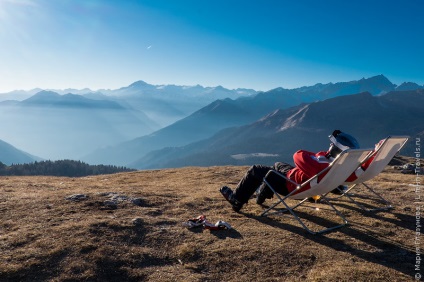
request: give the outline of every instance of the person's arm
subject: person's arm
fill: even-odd
[[[320,152],[316,154],[315,153],[303,150],[298,150],[293,156],[294,162],[297,167],[302,171],[303,171],[308,178],[312,177],[324,169],[329,166],[329,160],[325,156],[325,152]]]
[[[299,184],[303,183],[324,169],[329,166],[329,160],[325,156],[327,152],[320,152],[316,154],[314,153],[302,150],[298,150],[293,156],[296,167],[288,172],[288,176],[291,180]],[[287,188],[290,192],[297,187],[288,182]],[[300,189],[297,193],[305,190],[310,188],[312,186],[309,184]]]

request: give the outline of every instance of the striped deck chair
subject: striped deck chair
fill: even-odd
[[[405,144],[409,138],[409,136],[388,136],[383,142],[370,156],[374,156],[374,158],[366,170],[359,174],[357,179],[352,182],[347,182],[343,184],[345,185],[350,186],[340,197],[346,196],[347,198],[363,210],[368,211],[387,210],[393,208],[390,202],[385,199],[367,184],[365,182],[372,179],[382,172],[392,159],[402,148]],[[360,184],[377,197],[374,199],[381,202],[382,206],[375,208],[369,209],[352,198],[356,194],[348,193]]]
[[[307,231],[312,234],[317,234],[322,233],[345,226],[348,222],[345,218],[330,202],[326,200],[326,195],[336,187],[344,183],[344,182],[366,159],[367,155],[371,153],[372,149],[348,149],[339,154],[329,165],[329,166],[303,183],[296,183],[277,171],[270,170],[264,178],[264,181],[274,193],[278,199],[278,201],[265,210],[261,215],[262,216],[288,211],[302,226]],[[296,214],[295,209],[297,208],[307,201],[309,197],[315,196],[316,195],[321,195],[321,201],[325,201],[343,222],[340,224],[336,225],[316,231],[314,231],[306,226],[305,222]],[[286,196],[278,194],[275,189],[267,179],[272,172],[292,183],[296,185],[296,189],[287,195]],[[325,173],[325,174],[321,180],[309,189],[299,192],[306,184],[317,182],[320,176]],[[292,207],[289,206],[288,199],[302,200],[295,205]],[[283,204],[286,208],[277,208],[278,204]]]

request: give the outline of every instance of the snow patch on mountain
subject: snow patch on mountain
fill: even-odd
[[[231,155],[231,158],[238,160],[245,160],[251,158],[259,158],[272,157],[276,157],[280,156],[278,154],[260,153],[250,153],[248,154],[237,154]]]
[[[298,124],[304,119],[309,109],[309,105],[307,105],[303,107],[298,111],[294,114],[288,118],[286,120],[283,125],[280,129],[279,131],[283,131],[296,126]]]

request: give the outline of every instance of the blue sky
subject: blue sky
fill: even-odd
[[[338,0],[309,1],[277,0],[166,0],[121,1],[104,0],[0,0],[0,93],[20,89],[29,90],[37,87],[47,89],[83,88],[100,89],[114,89],[126,86],[137,80],[143,80],[151,84],[165,84],[214,86],[221,85],[227,88],[250,88],[266,91],[277,87],[292,88],[323,83],[357,80],[366,77],[383,74],[394,83],[399,84],[408,80],[424,85],[424,19],[422,15],[424,1],[418,0],[387,1],[367,0],[344,1]]]

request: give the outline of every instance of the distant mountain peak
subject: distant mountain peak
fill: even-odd
[[[34,95],[41,96],[61,96],[56,92],[48,90],[42,90],[38,92]]]
[[[373,81],[377,81],[386,83],[391,84],[392,84],[388,78],[386,78],[383,74],[379,74],[381,75],[378,75],[371,77],[365,80]]]
[[[151,86],[151,85],[142,80],[139,80],[129,85],[128,87],[134,88],[135,87],[140,87]]]
[[[56,100],[60,98],[61,96],[61,95],[55,92],[46,90],[43,90],[26,99],[22,102],[34,102],[50,100]]]
[[[424,88],[424,86],[421,86],[413,82],[403,82],[402,84],[396,87],[396,90],[400,91],[411,90],[421,89]]]

